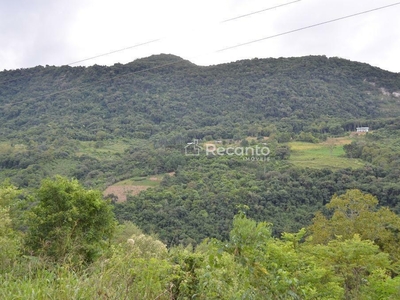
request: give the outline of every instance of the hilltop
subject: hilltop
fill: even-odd
[[[2,108],[0,115],[3,133],[2,138],[27,138],[35,140],[43,134],[82,140],[97,140],[99,135],[109,138],[117,136],[147,138],[157,134],[164,135],[177,130],[184,133],[191,133],[200,137],[213,132],[226,137],[231,136],[242,129],[243,125],[274,123],[284,120],[297,126],[294,130],[301,131],[303,127],[319,120],[339,119],[357,123],[365,120],[397,116],[400,111],[400,74],[388,72],[365,64],[321,56],[313,56],[297,58],[262,59],[246,60],[206,67],[197,66],[176,56],[163,54],[140,59],[124,65],[118,64],[109,67],[96,65],[89,67],[49,66],[0,72],[0,104]],[[204,127],[212,128],[205,133]]]

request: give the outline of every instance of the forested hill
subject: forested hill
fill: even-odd
[[[337,58],[327,58],[323,56],[311,56],[298,58],[254,59],[206,67],[197,66],[176,56],[163,54],[140,59],[124,65],[81,67],[69,67],[39,66],[34,68],[4,71],[0,73],[0,119],[3,138],[29,137],[34,139],[44,133],[80,140],[94,140],[100,136],[109,137],[121,136],[145,138],[175,131],[190,132],[189,136],[199,136],[207,133],[200,128],[213,128],[213,133],[223,137],[232,136],[237,125],[269,123],[284,119],[295,127],[290,130],[300,131],[317,119],[339,119],[354,122],[353,127],[367,119],[397,116],[400,111],[400,74],[386,71],[364,64]]]
[[[400,299],[400,75],[367,65],[342,59],[313,56],[300,58],[254,59],[213,66],[202,67],[172,55],[156,55],[123,65],[82,67],[40,67],[0,72],[0,299],[89,299],[96,298],[121,299]],[[350,132],[359,126],[369,127],[367,133]]]

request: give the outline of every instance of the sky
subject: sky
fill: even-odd
[[[392,72],[400,72],[400,3],[394,0],[218,0],[112,0],[0,0],[0,70],[26,68],[42,65],[71,66],[109,65],[128,62],[155,54],[165,53],[177,55],[198,65],[212,65],[245,59],[260,58],[297,57],[311,55],[323,55],[367,63]],[[396,3],[398,5],[347,18],[334,22],[329,21]],[[324,22],[329,22],[319,26],[312,26]],[[313,27],[303,30],[298,30],[309,26]]]

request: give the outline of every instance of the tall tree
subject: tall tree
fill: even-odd
[[[53,180],[47,179],[43,181],[41,186],[37,191],[36,195],[38,204],[32,209],[29,222],[29,228],[26,238],[26,244],[29,250],[36,254],[41,254],[59,261],[67,258],[77,262],[83,261],[90,262],[96,257],[107,244],[107,242],[112,236],[115,226],[115,222],[112,210],[112,206],[104,200],[100,192],[92,190],[86,190],[81,186],[77,180],[69,180],[63,177],[58,176]]]
[[[340,196],[334,195],[331,200],[326,206],[329,209],[333,210],[333,214],[330,218],[318,212],[313,220],[313,224],[308,228],[312,235],[310,241],[314,244],[325,244],[333,240],[339,235],[346,239],[351,239],[356,233],[364,240],[370,240],[379,246],[382,251],[389,253],[392,259],[398,264],[400,258],[400,254],[398,250],[400,246],[400,217],[385,207],[378,208],[378,199],[372,195],[364,193],[359,190],[353,189]],[[398,265],[396,272],[400,271]]]

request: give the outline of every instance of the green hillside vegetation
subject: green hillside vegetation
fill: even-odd
[[[138,177],[136,177],[115,183],[115,185],[135,185],[154,186],[158,186],[161,180],[162,180],[162,176],[160,175],[156,176]]]
[[[349,158],[345,156],[345,152],[343,148],[344,144],[350,144],[352,140],[341,138],[336,139],[331,137],[328,141],[318,143],[296,142],[292,142],[288,143],[291,151],[291,155],[289,161],[293,163],[296,166],[300,167],[319,168],[321,169],[326,168],[334,170],[337,170],[345,168],[362,168],[365,164],[362,160]]]
[[[288,142],[292,138],[300,137],[300,141],[320,141],[355,130],[356,126],[367,125],[375,129],[398,122],[399,100],[393,93],[400,90],[400,75],[366,65],[337,58],[327,58],[323,56],[312,56],[299,58],[255,59],[207,67],[200,67],[173,55],[161,54],[138,60],[124,65],[83,67],[51,66],[6,71],[0,72],[0,120],[2,127],[0,154],[0,179],[10,178],[17,186],[38,186],[41,179],[58,172],[58,167],[42,169],[43,164],[51,162],[62,166],[66,159],[77,167],[62,172],[63,175],[79,178],[87,186],[103,188],[118,181],[132,177],[159,174],[176,170],[176,158],[165,168],[165,162],[151,162],[141,159],[136,163],[131,162],[144,151],[163,156],[172,149],[179,150],[193,138],[209,140],[231,139],[239,141],[247,137],[259,138],[275,135],[278,142]],[[337,163],[328,165],[336,168]]]
[[[197,66],[176,56],[163,54],[141,59],[124,65],[83,67],[49,66],[0,72],[0,182],[5,182],[0,188],[0,299],[364,299],[399,299],[399,277],[400,151],[400,75],[348,60],[318,56],[296,58],[256,59],[206,67]],[[269,155],[232,154],[227,147],[245,148],[268,147]],[[203,149],[198,156],[184,151],[195,138]],[[216,155],[206,155],[204,149],[208,143],[225,148]],[[358,126],[370,126],[370,132],[360,135],[353,134]],[[106,193],[111,188],[124,194],[124,201]]]
[[[208,67],[199,67],[172,55],[159,55],[135,61],[125,65],[82,67],[40,67],[0,72],[0,90],[0,102],[3,108],[0,117],[4,132],[4,137],[32,139],[45,133],[46,139],[64,136],[69,139],[88,140],[103,140],[119,136],[144,138],[165,136],[177,130],[185,135],[201,138],[209,132],[216,137],[228,138],[240,134],[245,130],[259,134],[268,123],[280,121],[282,127],[292,128],[295,132],[301,131],[304,127],[322,132],[333,132],[340,129],[331,124],[323,128],[323,122],[331,120],[347,120],[346,130],[353,130],[355,125],[373,118],[397,117],[399,111],[397,98],[390,93],[400,90],[399,75],[366,65],[336,58],[314,57],[249,60]],[[388,91],[389,95],[382,94],[382,88]]]
[[[111,212],[112,206],[102,199],[99,192],[84,189],[78,182],[58,177],[54,180],[46,180],[32,195],[7,184],[0,187],[0,271],[0,299],[162,299],[344,299],[396,299],[400,297],[399,256],[397,250],[400,246],[396,231],[400,230],[400,217],[386,208],[376,209],[378,201],[374,196],[355,190],[349,190],[341,196],[334,196],[326,208],[332,211],[326,215],[318,213],[309,228],[303,228],[294,233],[285,232],[277,239],[271,235],[273,224],[266,222],[256,222],[246,216],[247,206],[240,206],[238,213],[234,217],[229,235],[223,240],[208,238],[195,247],[189,246],[168,247],[154,236],[146,235],[130,221],[117,226]]]
[[[119,155],[123,154],[125,150],[136,141],[132,140],[112,139],[113,140],[99,141],[83,141],[77,142],[78,148],[76,154],[78,156],[87,155],[92,156],[99,159],[105,158],[109,158],[115,155]]]
[[[268,216],[275,225],[272,233],[276,236],[285,231],[295,231],[309,224],[314,214],[336,193],[341,194],[347,189],[357,188],[377,196],[383,204],[400,213],[398,178],[398,149],[396,132],[400,122],[396,117],[398,99],[391,93],[400,89],[399,75],[366,65],[337,58],[315,57],[251,60],[210,67],[199,67],[172,55],[158,55],[123,65],[117,64],[111,67],[38,67],[31,69],[1,72],[0,77],[8,82],[0,87],[1,114],[3,134],[0,146],[0,179],[8,179],[17,186],[32,189],[39,186],[41,180],[58,174],[77,179],[86,187],[102,189],[123,182],[130,185],[152,187],[122,204],[115,205],[117,219],[133,221],[147,233],[156,232],[167,245],[198,243],[207,236],[227,238],[237,204],[250,205],[249,216],[261,222]],[[202,142],[220,140],[227,145],[261,146],[266,142],[271,151],[268,162],[245,160],[241,157],[185,157],[184,148],[194,137]],[[369,125],[375,131],[344,146],[345,135],[361,125]],[[165,176],[161,182],[137,181],[131,179],[159,176],[174,171],[176,176]],[[341,142],[332,149],[328,142],[333,139]],[[382,94],[382,87],[390,94]]]

